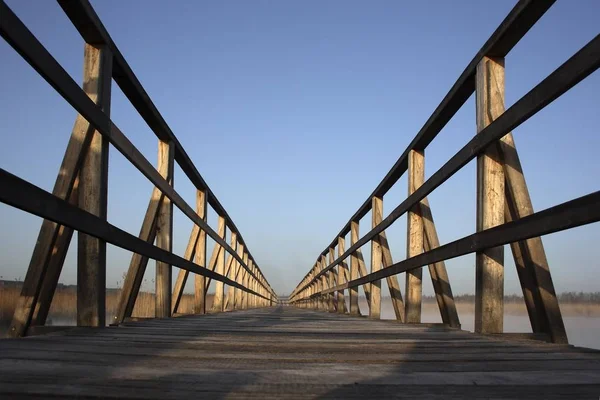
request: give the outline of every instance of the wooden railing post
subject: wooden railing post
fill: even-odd
[[[326,295],[322,294],[322,291],[326,289],[327,288],[326,275],[324,274],[318,278],[319,280],[319,293],[320,309],[324,311],[328,310],[328,305]],[[325,258],[322,254],[320,257],[320,271],[321,271],[325,268],[327,263],[326,262]]]
[[[171,317],[171,304],[172,268],[169,264],[157,261],[156,267],[155,291],[156,295],[155,316],[158,318]],[[169,198],[165,197],[160,208],[157,221],[156,246],[172,253],[173,215],[173,205]],[[165,178],[170,176],[170,185],[173,186],[174,156],[174,146],[172,142],[159,141],[158,162],[158,171]]]
[[[221,312],[223,311],[224,295],[224,285],[222,281],[215,281],[215,291],[212,309],[212,311]],[[216,261],[215,272],[221,275],[225,274],[224,273],[225,265],[225,249],[217,243],[216,245],[219,249]],[[225,239],[226,235],[226,221],[223,216],[219,215],[218,218],[218,234],[221,238]]]
[[[235,270],[237,261],[232,254],[227,254],[227,260],[225,264],[225,275],[232,280],[235,280]],[[234,292],[234,286],[228,286],[227,294],[224,301],[224,310],[233,310]],[[237,232],[231,231],[231,246],[233,250],[237,252],[238,241],[237,238]]]
[[[422,267],[406,272],[406,308],[405,317],[407,323],[421,323],[422,277]],[[407,259],[423,253],[423,223],[420,204],[416,204],[408,213],[407,220]],[[424,180],[424,155],[423,151],[411,150],[408,157],[408,194],[409,196],[423,184]]]
[[[338,266],[337,284],[339,285],[345,283],[347,278],[347,269],[345,261],[342,261]],[[346,308],[344,294],[344,290],[338,291],[337,306],[337,311],[342,314],[346,312]],[[345,250],[345,239],[342,237],[338,237],[338,257],[340,257],[344,254]]]
[[[206,314],[206,278],[202,275],[196,274],[194,278],[194,312],[197,314]],[[207,236],[206,231],[200,228],[199,235],[196,247],[195,258],[195,263],[202,267],[206,268],[207,242]],[[203,221],[207,222],[207,202],[208,198],[205,190],[196,190],[196,203],[198,214]]]
[[[504,257],[504,246],[500,246],[476,253],[476,292],[475,315],[475,331],[479,333],[503,333]],[[476,228],[478,232],[504,223],[505,189],[505,180],[503,166],[497,146],[489,146],[484,153],[477,156],[477,224]],[[492,122],[491,111],[496,104],[504,104],[504,59],[484,57],[478,65],[476,73],[476,101],[477,131],[480,132]],[[496,84],[491,85],[493,75]]]
[[[238,288],[234,288],[233,299],[233,309],[236,310],[240,308],[241,304],[241,293],[242,291]],[[236,261],[235,264],[234,279],[238,284],[242,284],[242,274],[240,273],[243,269],[240,263]],[[238,242],[238,246],[237,253],[244,262],[246,262],[245,256],[246,257],[245,247],[244,243]]]
[[[452,291],[444,261],[429,265],[429,271],[431,276],[432,282],[443,323],[445,323],[452,327],[460,328],[460,322],[453,296]],[[439,240],[435,226],[431,210],[427,198],[424,198],[421,203],[421,211],[424,228],[424,250],[429,251],[440,246]]]
[[[249,293],[245,292],[243,292],[242,302],[243,306],[243,309],[248,309],[249,307]],[[250,279],[250,275],[247,270],[246,272],[245,270],[244,281],[244,287],[248,288],[249,286]],[[253,263],[252,259],[248,258],[247,266],[249,270],[250,269]]]
[[[327,273],[328,279],[328,288],[332,288],[336,286],[336,266]],[[328,294],[329,304],[329,312],[336,312],[337,304],[336,294],[337,293],[333,292]],[[334,253],[334,248],[330,246],[328,253],[328,257],[329,261],[328,265],[332,264],[335,259]]]
[[[16,305],[12,321],[7,334],[12,337],[25,336],[30,324],[41,325],[45,323],[73,233],[72,228],[59,225],[49,220],[43,220],[26,274],[21,292]],[[98,134],[82,115],[78,114],[52,192],[57,197],[67,200],[74,205],[79,204],[79,174],[93,138],[95,141],[95,147],[98,152]],[[106,47],[86,45],[84,51],[84,77],[83,91],[108,114],[110,111],[110,85],[112,74],[112,56]],[[91,307],[101,307],[99,298],[90,298]],[[104,325],[104,319],[99,318],[97,309],[95,319],[100,325]],[[103,149],[104,140],[99,146],[102,152],[108,149]],[[98,53],[92,58],[92,53]],[[95,158],[98,162],[98,153]]]
[[[359,289],[357,285],[353,287],[349,288],[350,304],[350,314],[357,316],[361,314],[358,301]],[[353,252],[351,256],[350,267],[350,279],[353,280],[358,279],[359,275],[359,262],[357,252]],[[351,221],[351,246],[357,242],[359,238],[359,225],[357,221]]]
[[[101,240],[78,231],[77,274],[77,326],[104,326],[106,322],[106,243]],[[95,131],[79,173],[79,207],[105,220],[107,216],[108,182],[108,163],[109,141],[99,132]],[[106,114],[110,115],[110,105],[112,74],[112,56],[105,46],[98,47],[85,43],[85,73],[84,90],[88,93],[96,92],[98,96],[97,102]]]
[[[371,283],[370,288],[370,307],[369,318],[376,319],[380,319],[381,309],[381,280],[376,280]],[[380,234],[371,241],[371,273],[375,272],[380,270],[382,265],[382,257],[383,257],[380,239]],[[372,228],[375,228],[382,221],[383,201],[381,197],[372,197],[372,206],[371,210],[372,214]]]

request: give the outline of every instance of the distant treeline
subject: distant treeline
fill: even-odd
[[[563,292],[558,295],[559,302],[563,304],[576,303],[600,304],[600,292]],[[475,294],[461,294],[459,295],[454,295],[455,301],[467,303],[474,303],[475,299]],[[520,295],[513,294],[504,296],[505,302],[512,303],[523,302],[523,297]],[[435,296],[423,296],[423,301],[435,302]]]

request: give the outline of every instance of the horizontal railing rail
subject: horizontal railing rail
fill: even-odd
[[[552,5],[554,1],[531,1],[521,0],[513,9],[472,60],[445,97],[382,181],[324,251],[319,254],[313,266],[291,293],[288,301],[299,306],[359,315],[358,288],[363,286],[371,318],[380,318],[381,280],[386,277],[397,320],[404,322],[420,322],[422,267],[428,265],[443,322],[453,326],[460,326],[444,261],[471,253],[477,253],[475,330],[482,333],[501,333],[503,313],[503,245],[510,243],[534,333],[545,333],[553,342],[568,342],[540,236],[596,222],[600,219],[600,193],[596,192],[537,213],[533,209],[511,131],[598,69],[600,65],[600,35],[595,37],[569,59],[510,107],[504,111],[504,58],[518,42]],[[477,158],[477,233],[440,246],[427,196],[475,158]],[[424,151],[447,123],[466,102],[476,92],[477,134],[428,179],[424,180]],[[407,260],[393,263],[384,230],[408,212]],[[408,171],[409,195],[386,218],[382,218],[383,195]],[[359,239],[358,230],[359,222],[371,210],[373,228]],[[367,243],[371,244],[371,272],[367,273],[361,250]],[[402,296],[395,275],[406,272],[406,304]],[[351,246],[344,251],[344,238],[350,232],[352,237]],[[346,306],[344,294],[349,288],[350,310]],[[350,272],[345,264],[350,257]]]
[[[79,114],[76,127],[84,127],[85,137],[77,137],[75,127],[61,169],[69,172],[58,177],[52,195],[3,170],[0,177],[4,185],[0,197],[5,203],[45,218],[28,271],[10,332],[14,336],[24,336],[31,323],[43,324],[72,233],[67,227],[135,253],[124,284],[116,323],[131,316],[148,258],[166,263],[157,265],[157,306],[157,315],[168,316],[176,312],[189,272],[217,281],[216,306],[222,310],[227,303],[232,308],[274,304],[277,296],[254,259],[233,221],[199,173],[190,158],[153,103],[87,0],[58,2],[86,42],[84,68],[87,80],[100,82],[97,88],[79,86],[2,0],[0,0],[0,34]],[[98,196],[92,199],[94,210],[85,210],[78,206],[77,193],[87,188],[87,180],[96,178],[107,165],[95,161],[93,151],[87,151],[93,140],[103,141],[100,137],[111,144],[155,186],[139,238],[125,232],[106,222],[106,197]],[[159,139],[159,165],[156,169],[111,120],[107,112],[110,108],[110,81],[112,77],[140,115]],[[185,259],[172,253],[172,205],[180,209],[194,224]],[[197,211],[193,210],[171,185],[176,161],[197,190]],[[202,307],[210,281],[195,281],[197,306]],[[219,232],[215,231],[206,221],[206,205],[210,205],[219,217]],[[181,267],[171,305],[171,282],[169,265]],[[206,234],[216,242],[210,262],[206,263]],[[105,261],[105,244],[91,243],[99,248],[96,258]],[[103,315],[103,306],[96,304],[93,314]],[[225,241],[225,228],[231,231],[231,245]],[[106,182],[95,182],[106,194]],[[225,299],[223,284],[227,284],[231,289]],[[252,295],[250,303],[237,290]],[[85,262],[78,260],[78,268],[85,269]],[[97,152],[103,157],[108,150],[103,148]],[[57,246],[61,254],[55,255],[51,250]],[[98,318],[91,325],[104,325]],[[93,268],[105,270],[105,264]],[[94,296],[97,303],[102,295]],[[29,199],[25,193],[36,196]],[[225,265],[225,252],[229,256]],[[196,255],[196,262],[190,261]],[[91,139],[97,134],[99,139]]]

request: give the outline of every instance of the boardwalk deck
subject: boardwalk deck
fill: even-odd
[[[468,397],[503,398],[558,398],[566,396],[597,399],[600,394],[600,351],[524,340],[510,340],[474,334],[434,324],[412,325],[285,307],[277,307],[208,315],[141,321],[103,329],[79,328],[21,339],[0,340],[0,398],[140,398],[163,399],[200,397],[205,398],[413,398],[419,395],[443,399]]]

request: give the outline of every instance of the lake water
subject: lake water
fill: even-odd
[[[572,316],[563,316],[569,342],[571,345],[600,349],[600,317]],[[504,315],[504,332],[531,332],[531,326],[527,315]],[[474,328],[474,313],[459,313],[461,329],[473,332]],[[394,311],[391,303],[387,303],[383,300],[382,305],[382,319],[395,319]],[[422,316],[422,322],[441,322],[441,318],[438,312],[424,312]],[[361,305],[361,310],[365,315],[368,311],[366,303]]]

